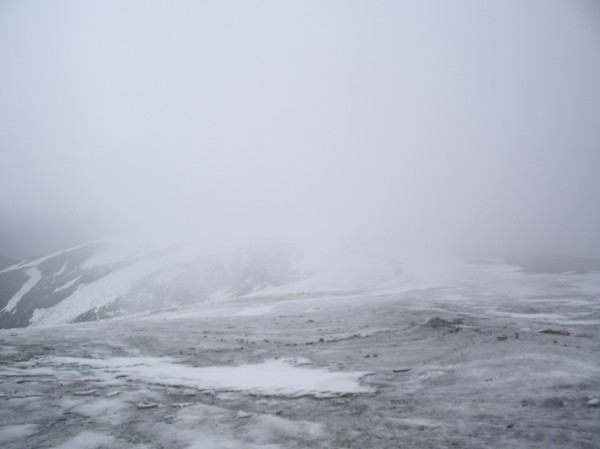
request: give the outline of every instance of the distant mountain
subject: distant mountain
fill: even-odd
[[[25,327],[31,325],[47,325],[103,319],[131,313],[172,308],[207,300],[214,296],[233,297],[249,294],[268,287],[284,284],[296,279],[288,252],[255,249],[223,254],[207,254],[193,246],[187,246],[126,248],[122,245],[104,242],[95,242],[76,247],[34,260],[19,263],[0,270],[0,328]]]
[[[600,273],[531,273],[497,259],[467,260],[455,257],[420,258],[381,252],[350,250],[346,248],[326,251],[253,248],[234,251],[212,252],[197,244],[144,245],[123,241],[112,240],[87,243],[36,259],[13,264],[0,270],[0,328],[46,326],[107,319],[135,314],[194,308],[198,306],[260,296],[276,300],[300,297],[327,297],[333,294],[355,297],[362,295],[393,295],[399,293],[451,289],[454,298],[464,289],[483,298],[511,295],[545,295],[600,291]]]
[[[398,278],[400,271],[396,261],[358,252],[347,253],[335,251],[329,253],[253,247],[234,251],[211,252],[197,244],[134,244],[129,241],[116,239],[87,243],[32,260],[25,261],[0,269],[0,328],[54,325],[106,319],[130,314],[177,309],[208,301],[220,301],[252,295],[283,295],[333,291],[356,291],[381,287]]]

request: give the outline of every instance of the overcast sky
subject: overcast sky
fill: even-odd
[[[448,248],[470,251],[564,251],[600,256],[600,2],[592,0],[404,1],[132,1],[50,1],[4,0],[0,2],[0,214],[63,217],[93,228],[114,229],[137,227],[175,233],[197,233],[217,241],[251,241],[265,239],[305,242],[334,240]]]

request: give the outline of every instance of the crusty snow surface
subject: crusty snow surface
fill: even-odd
[[[304,286],[295,293],[283,290],[220,302],[207,302],[185,310],[90,323],[0,331],[0,447],[7,449],[38,448],[204,448],[209,449],[258,448],[600,448],[600,290],[597,278],[560,275],[534,276],[501,266],[477,275],[460,271],[444,276],[431,272],[430,278],[407,283],[407,288],[312,293]],[[568,330],[568,336],[539,332],[546,329]]]

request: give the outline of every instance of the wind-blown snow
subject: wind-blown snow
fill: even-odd
[[[24,295],[28,293],[39,281],[42,277],[42,273],[35,267],[33,267],[28,269],[26,273],[29,277],[29,278],[22,286],[19,291],[14,294],[7,304],[3,310],[5,312],[9,312],[13,310],[17,305]]]
[[[98,359],[70,358],[53,358],[54,363],[88,366],[110,371],[116,375],[124,375],[130,379],[152,384],[156,384],[195,388],[199,390],[218,391],[232,391],[273,396],[287,396],[296,397],[300,396],[331,397],[340,395],[373,392],[372,388],[361,385],[358,380],[370,373],[364,372],[331,372],[324,369],[300,367],[292,365],[293,360],[268,360],[260,364],[252,364],[235,366],[193,367],[184,365],[171,358],[155,358],[151,357]]]

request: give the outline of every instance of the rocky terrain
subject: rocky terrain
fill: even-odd
[[[238,297],[221,297],[172,309],[124,316],[111,320],[0,331],[0,444],[5,448],[370,448],[599,448],[600,423],[600,294],[598,274],[531,274],[499,263],[472,263],[432,270],[405,268],[403,282],[389,289],[310,291],[308,281],[288,285]]]

